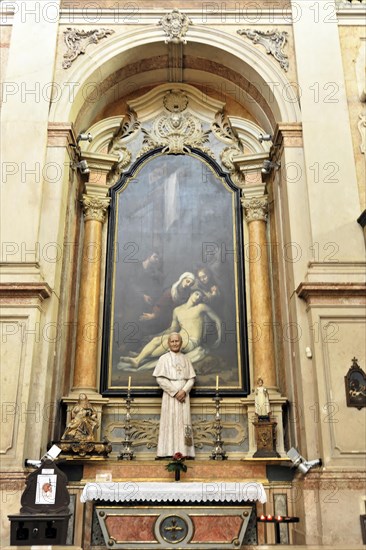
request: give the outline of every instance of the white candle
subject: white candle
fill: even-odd
[[[220,376],[216,375],[216,391],[218,391],[219,387],[219,377]]]
[[[129,376],[128,379],[128,391],[130,391],[131,387],[131,376]]]

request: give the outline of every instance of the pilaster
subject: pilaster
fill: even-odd
[[[53,80],[58,24],[57,18],[50,18],[47,14],[58,12],[61,0],[50,0],[47,5],[47,10],[40,9],[40,4],[37,0],[18,1],[14,16],[7,68],[3,88],[2,129],[2,154],[3,182],[1,228],[2,241],[15,245],[12,250],[3,247],[3,261],[24,261],[26,252],[26,261],[38,261],[36,254],[43,189],[43,182],[47,177],[45,163],[45,153],[47,142],[47,130],[51,90],[51,84]],[[14,224],[14,214],[23,222]]]
[[[314,63],[297,63],[298,84],[301,91],[301,105],[304,148],[306,156],[305,174],[307,182],[312,238],[323,250],[329,242],[336,242],[339,250],[338,258],[343,261],[351,261],[361,259],[364,255],[364,245],[361,231],[357,231],[356,220],[360,207],[348,107],[345,86],[337,17],[329,17],[330,9],[334,15],[337,11],[336,1],[301,2],[301,7],[297,1],[292,0],[294,14],[299,14],[298,9],[301,8],[301,16],[294,17],[293,26],[295,51],[298,60],[317,59]]]

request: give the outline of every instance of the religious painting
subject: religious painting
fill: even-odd
[[[354,357],[352,360],[352,365],[349,370],[345,377],[346,399],[348,407],[355,407],[360,410],[366,406],[366,376],[364,372],[359,365],[357,359]]]
[[[191,360],[197,375],[193,394],[208,394],[215,390],[217,375],[220,389],[224,393],[248,393],[248,369],[245,312],[244,278],[241,252],[242,248],[242,232],[240,194],[225,174],[221,173],[216,164],[201,153],[182,155],[167,155],[156,153],[142,160],[111,189],[111,206],[107,260],[106,293],[104,323],[102,392],[106,395],[118,395],[125,391],[130,376],[133,392],[152,395],[158,387],[152,374],[159,357],[169,350],[167,341],[170,331],[180,332],[183,340],[182,350]]]

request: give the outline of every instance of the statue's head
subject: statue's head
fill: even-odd
[[[179,333],[175,332],[174,332],[169,335],[168,341],[169,349],[174,352],[176,353],[180,351],[182,344],[182,337]]]

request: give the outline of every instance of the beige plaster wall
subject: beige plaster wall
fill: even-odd
[[[357,126],[359,121],[359,114],[366,115],[366,103],[360,99],[356,72],[356,62],[359,54],[360,46],[366,48],[366,30],[365,26],[340,26],[339,31],[345,80],[352,137],[360,200],[360,214],[366,207],[366,188],[365,184],[366,178],[366,162],[365,153],[360,152],[361,136]],[[365,127],[362,132],[366,132]],[[364,66],[364,73],[366,68]]]
[[[12,30],[12,26],[0,26],[0,82],[4,82],[5,78],[8,58]]]
[[[360,520],[360,515],[365,512],[365,502],[364,489],[366,481],[364,471],[356,475],[344,470],[340,474],[334,473],[319,473],[314,471],[309,473],[304,477],[298,476],[294,484],[291,500],[294,502],[295,514],[300,516],[300,522],[294,525],[294,541],[298,544],[319,545],[332,545],[336,548],[342,547],[351,548],[353,544],[362,546],[362,540]]]

